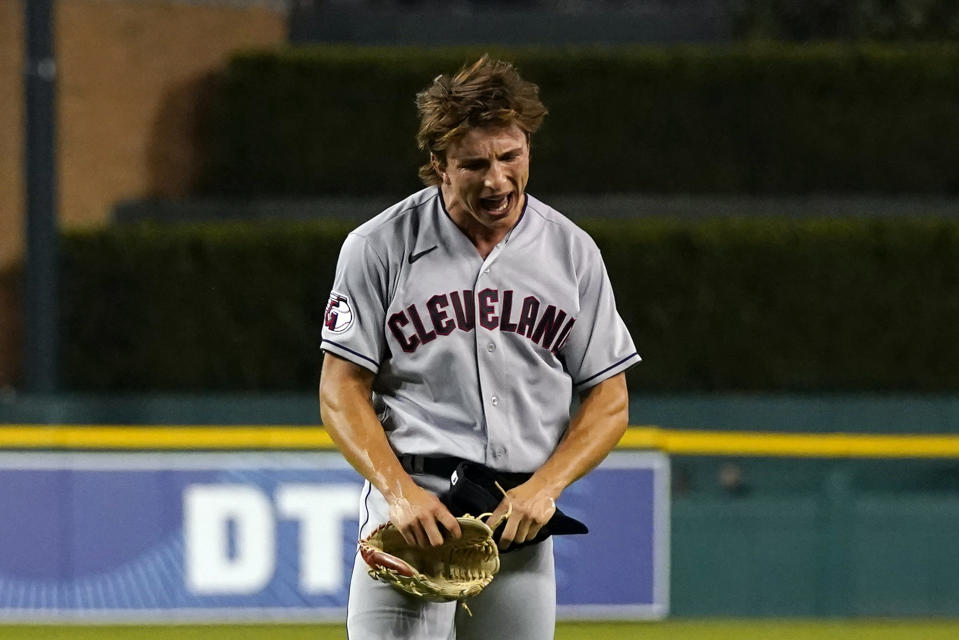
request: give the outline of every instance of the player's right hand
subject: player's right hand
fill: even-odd
[[[391,497],[387,497],[390,513],[390,520],[401,534],[408,544],[422,547],[442,545],[444,530],[457,539],[462,535],[458,521],[434,494],[411,482],[404,490]]]

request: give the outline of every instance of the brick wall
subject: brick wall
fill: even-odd
[[[119,200],[154,195],[175,197],[187,192],[196,160],[192,135],[196,99],[204,78],[221,66],[235,49],[277,46],[285,41],[286,19],[274,3],[199,5],[173,1],[57,0],[55,29],[58,64],[59,212],[61,226],[96,225],[106,222],[113,204]],[[6,271],[23,256],[22,112],[23,0],[0,0],[0,272]],[[0,278],[0,387],[12,384],[16,378],[20,320],[13,278]]]

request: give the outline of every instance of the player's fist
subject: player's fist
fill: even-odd
[[[461,529],[456,519],[435,495],[411,482],[403,491],[393,496],[387,497],[391,521],[408,544],[422,547],[442,545],[444,531],[456,538],[461,537]]]
[[[556,511],[555,497],[545,488],[534,481],[529,481],[510,490],[487,521],[493,529],[504,517],[506,521],[499,543],[499,548],[504,551],[512,542],[521,543],[534,539],[541,529],[552,517]]]

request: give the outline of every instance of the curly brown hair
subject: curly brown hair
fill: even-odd
[[[421,119],[417,138],[418,148],[436,156],[441,162],[445,162],[445,151],[451,143],[463,136],[470,129],[476,127],[516,125],[526,133],[527,139],[539,128],[548,111],[539,98],[539,89],[536,84],[522,79],[512,64],[483,55],[479,60],[462,68],[455,76],[443,75],[437,76],[429,87],[416,95],[416,103]],[[433,186],[441,184],[441,180],[432,164],[432,160],[419,168],[419,175],[425,184]]]

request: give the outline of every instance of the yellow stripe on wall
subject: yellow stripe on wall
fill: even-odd
[[[325,429],[317,428],[266,426],[158,426],[6,425],[0,428],[0,448],[45,449],[165,449],[173,450],[196,449],[331,449],[335,446]]]
[[[809,434],[766,432],[671,430],[652,427],[635,427],[628,430],[618,446],[628,448],[651,448],[678,455],[753,456],[805,457],[828,458],[839,457],[860,458],[959,458],[959,436],[945,435],[885,435],[837,433]]]
[[[657,449],[667,453],[681,455],[877,458],[959,458],[959,435],[884,435],[835,433],[819,434],[665,429],[653,426],[634,426],[627,431],[618,446],[625,449]],[[15,450],[45,449],[94,450],[328,450],[336,448],[326,430],[318,427],[272,426],[112,426],[90,425],[0,425],[0,449]]]

